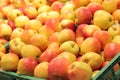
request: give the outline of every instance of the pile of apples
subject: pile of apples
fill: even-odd
[[[110,60],[120,52],[120,0],[0,0],[0,66],[1,70],[8,71],[12,71],[18,74],[23,74],[39,78],[43,78],[47,80],[88,80],[93,79],[95,75],[99,73],[102,68],[108,64]],[[114,71],[120,68],[119,64],[114,65]],[[4,45],[10,43],[7,49]]]

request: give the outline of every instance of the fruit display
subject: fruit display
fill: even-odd
[[[91,80],[95,77],[92,77],[96,75],[120,52],[120,0],[0,0],[0,66],[1,70],[6,71],[11,71],[19,75],[25,75],[47,80]],[[114,71],[120,68],[119,63],[114,67]],[[4,45],[8,44],[7,49]]]

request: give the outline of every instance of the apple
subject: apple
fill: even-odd
[[[37,33],[39,34],[34,34],[30,39],[30,43],[33,45],[37,46],[42,52],[46,49],[48,45],[48,41],[47,36],[46,36],[42,34],[41,34]]]
[[[73,0],[71,1],[75,4],[76,8],[83,7],[83,6],[87,6],[90,2],[90,0]]]
[[[112,15],[108,12],[104,10],[99,10],[95,12],[93,16],[93,24],[96,25],[102,29],[106,30],[111,26],[114,24],[114,20]]]
[[[101,68],[103,62],[102,58],[98,53],[94,52],[88,52],[82,56],[80,60],[81,61],[86,63],[89,64],[93,71],[98,70]]]
[[[50,6],[46,4],[47,5],[43,5],[39,7],[37,11],[38,13],[39,14],[43,12],[47,12],[51,11],[51,7]]]
[[[35,68],[34,71],[34,77],[40,78],[44,78],[47,79],[48,77],[48,67],[49,63],[47,62],[43,62],[39,63]]]
[[[37,8],[36,10],[35,6],[26,6],[24,10],[25,15],[30,19],[32,19],[36,18],[37,14],[38,16]]]
[[[59,26],[58,25],[59,31],[60,31],[64,29],[70,29],[74,31],[75,31],[75,22],[73,20],[67,19],[63,19],[65,20],[60,21]]]
[[[20,52],[22,48],[22,47],[26,45],[24,42],[22,42],[20,38],[15,38],[9,41],[9,48],[10,52],[17,54],[20,58],[21,56],[21,52]]]
[[[120,35],[120,25],[118,24],[116,24],[114,25],[110,27],[109,27],[107,31],[109,32],[112,38],[113,38],[117,35]]]
[[[89,9],[93,15],[94,15],[94,14],[97,10],[101,10],[102,9],[102,5],[100,3],[94,2],[92,2],[88,4],[87,7]]]
[[[69,65],[67,73],[68,73],[69,80],[90,80],[92,76],[92,71],[91,67],[87,64],[83,62],[77,61],[73,62],[73,63]]]
[[[78,37],[84,37],[83,34],[82,29],[83,31],[84,27],[85,27],[89,24],[82,24],[78,25],[75,32],[77,38]]]
[[[38,61],[41,62],[49,62],[56,57],[57,57],[58,53],[56,51],[49,49],[50,50],[45,50],[39,57]]]
[[[5,46],[2,44],[0,44],[0,52],[5,53],[7,52]]]
[[[60,53],[59,54],[57,57],[63,57],[69,60],[71,64],[72,63],[75,62],[77,59],[76,55],[70,52],[64,51]]]
[[[58,40],[60,43],[61,44],[66,41],[72,40],[70,41],[75,41],[75,33],[70,29],[64,29],[60,31],[58,36]]]
[[[0,52],[0,62],[1,60],[1,59],[5,54],[6,53]],[[0,65],[1,67],[1,62]]]
[[[87,53],[88,52],[95,52],[99,54],[101,50],[102,46],[100,42],[97,38],[91,37],[89,37],[85,39],[82,43],[80,49],[81,53],[79,54],[83,55]],[[96,44],[97,44],[97,45],[96,46]]]
[[[10,21],[14,21],[16,17],[23,15],[23,13],[18,9],[13,9],[9,11],[8,11],[7,15],[7,19]]]
[[[119,23],[120,21],[120,9],[116,9],[112,14],[113,18],[114,18],[116,23]]]
[[[21,36],[22,37],[20,37],[23,42],[27,44],[30,43],[30,39],[34,34],[38,34],[36,33],[38,32],[32,29],[28,29],[30,30],[26,30],[22,31]],[[26,36],[27,36],[27,37],[26,38]]]
[[[115,0],[104,0],[101,5],[102,5],[102,9],[110,13],[113,13],[117,8],[117,4]]]
[[[112,42],[108,43],[107,43],[104,48],[104,59],[109,61],[110,60],[116,56],[120,51],[120,44]]]
[[[1,69],[6,70],[12,71],[16,71],[17,69],[18,64],[19,60],[19,58],[16,54],[12,53],[8,53],[4,55],[3,55],[1,59]],[[12,65],[11,66],[11,64],[12,64]]]
[[[21,55],[23,58],[26,57],[32,57],[36,59],[42,54],[40,49],[37,47],[33,45],[29,44],[26,44],[28,45],[23,46],[20,51]]]
[[[84,37],[76,37],[76,42],[79,47],[80,48],[84,40]]]
[[[97,30],[101,30],[102,29],[97,26],[92,24],[88,25],[87,25],[82,29],[82,33],[85,38],[90,37],[92,37],[94,32]]]
[[[109,32],[108,31],[100,30],[96,30],[93,35],[93,37],[97,38],[100,42],[102,46],[102,49],[104,49],[105,45],[113,40],[112,39],[112,38]],[[102,37],[102,38],[101,39],[101,37]]]
[[[23,28],[15,28],[12,33],[10,37],[10,41],[11,40],[15,38],[21,38],[21,36],[24,30]]]
[[[37,65],[38,65],[38,62],[36,61],[37,60],[31,57],[24,57],[26,58],[21,58],[18,63],[17,70],[17,74],[21,74],[30,75],[34,75],[34,70]]]
[[[76,15],[75,23],[79,25],[80,24],[90,24],[92,19],[92,14],[90,10],[86,7],[79,7],[81,8],[77,8],[75,11],[75,17]]]
[[[120,35],[116,35],[112,40],[112,42],[120,44]]]
[[[67,74],[68,68],[70,64],[69,60],[63,57],[57,57],[53,59],[52,59],[49,64],[48,67],[48,76],[50,80],[59,80],[57,79],[64,80],[68,80],[68,75]]]
[[[64,5],[65,4],[59,1],[56,1],[52,3],[50,7],[51,7],[51,10],[56,11],[60,13],[61,9]]]
[[[35,19],[31,19],[33,20],[29,20],[28,23],[27,21],[24,28],[25,30],[32,29],[37,31],[38,33],[40,27],[41,29],[42,25],[42,24],[39,20]]]
[[[29,19],[27,16],[23,15],[21,16],[17,16],[19,17],[15,18],[15,27],[18,28],[24,28],[26,23],[30,20]]]
[[[36,9],[37,9],[42,6],[45,5],[49,4],[48,3],[48,1],[46,0],[33,0],[33,7],[34,5]]]
[[[60,16],[60,13],[55,11],[50,11],[46,14],[48,14],[48,19],[57,18],[57,20]]]
[[[8,43],[8,40],[7,40],[3,38],[0,39],[0,44],[3,44],[4,45]]]
[[[4,23],[0,24],[0,37],[2,37],[8,40],[12,33],[12,28],[7,24]]]
[[[79,53],[79,46],[77,45],[78,44],[73,41],[67,41],[63,42],[60,46],[59,51],[60,53],[66,51],[71,53],[77,56]]]

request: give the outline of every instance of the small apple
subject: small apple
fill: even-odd
[[[119,23],[120,21],[120,9],[115,10],[112,14],[113,18],[114,18],[116,23]]]
[[[19,60],[19,58],[16,54],[12,53],[8,53],[4,55],[3,55],[1,59],[1,69],[6,70],[12,71],[16,71],[17,69],[18,64]]]
[[[70,64],[69,60],[63,57],[57,57],[52,60],[50,62],[48,66],[48,76],[50,80],[59,80],[57,79],[64,80],[68,80],[68,75],[67,74],[68,68]]]
[[[79,7],[81,8],[77,8],[75,11],[75,17],[76,15],[75,23],[79,25],[80,24],[90,24],[92,19],[92,14],[90,10],[86,7]]]
[[[36,59],[41,55],[41,50],[37,47],[33,45],[29,44],[28,44],[24,46],[23,46],[20,51],[21,55],[23,58],[26,57],[32,57]]]
[[[98,53],[94,52],[88,52],[82,56],[80,60],[81,61],[86,63],[89,64],[93,71],[98,70],[101,68],[103,62],[102,58]]]
[[[112,15],[108,12],[104,10],[99,10],[95,12],[93,16],[93,24],[96,25],[102,29],[106,30],[114,24],[114,19]]]
[[[66,51],[72,53],[77,56],[79,53],[79,46],[77,45],[78,44],[73,41],[67,41],[63,42],[60,46],[59,51],[60,53]]]
[[[38,14],[37,9],[36,10],[35,6],[26,6],[24,10],[25,15],[30,19],[35,19]]]
[[[26,23],[30,20],[29,19],[27,16],[23,15],[21,16],[17,16],[19,17],[15,18],[15,27],[18,28],[24,28]]]
[[[21,38],[21,36],[24,30],[23,28],[15,28],[12,33],[10,37],[10,41],[11,40],[15,38]]]
[[[110,60],[116,56],[120,51],[120,44],[112,42],[108,43],[107,43],[104,48],[104,59],[109,61]]]
[[[35,68],[34,71],[34,76],[39,78],[43,78],[47,79],[48,77],[48,67],[49,63],[47,62],[43,62],[39,63]]]
[[[102,46],[100,42],[97,38],[91,37],[89,37],[85,39],[82,43],[80,48],[81,52],[80,54],[83,55],[87,53],[88,52],[93,52],[100,53]],[[96,46],[96,44],[97,44],[97,45]]]
[[[21,52],[20,52],[22,47],[26,45],[24,42],[22,42],[20,38],[15,38],[9,41],[9,48],[10,52],[17,54],[20,58],[21,56]]]
[[[70,52],[65,51],[60,53],[59,54],[57,57],[63,57],[67,59],[72,63],[76,61],[77,60],[76,55]]]
[[[24,57],[26,58],[21,58],[19,61],[17,68],[17,73],[20,74],[33,75],[34,75],[34,70],[35,68],[38,64],[38,62],[36,61],[37,60],[31,57]]]
[[[110,13],[113,13],[117,8],[117,4],[115,0],[104,0],[101,5],[102,5],[102,9]]]
[[[75,33],[70,29],[64,29],[60,31],[58,36],[58,40],[60,43],[64,43],[63,42],[71,40],[71,41],[75,41]]]
[[[68,73],[69,80],[90,80],[92,76],[92,71],[91,67],[87,64],[83,62],[77,61],[73,62],[73,63],[69,65],[67,73]]]
[[[102,48],[103,50],[105,46],[105,45],[113,40],[112,39],[112,38],[109,32],[107,31],[101,30],[97,30],[93,33],[93,37],[98,39],[100,41]],[[102,37],[102,38],[101,39],[101,37]]]
[[[114,25],[110,27],[109,27],[107,31],[109,32],[112,38],[113,38],[117,35],[120,35],[120,25],[118,24],[116,24]]]
[[[37,33],[39,34],[34,34],[30,39],[30,43],[33,45],[37,46],[42,52],[46,49],[48,45],[48,41],[47,36],[46,36],[42,34],[41,34]]]
[[[38,13],[39,14],[43,12],[48,12],[52,9],[51,8],[50,6],[46,4],[47,5],[43,5],[39,7],[37,11]]]

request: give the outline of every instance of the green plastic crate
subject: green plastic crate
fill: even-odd
[[[120,64],[120,53],[119,53],[108,63],[109,64],[105,66],[93,79],[94,80],[120,80],[120,68],[115,72],[113,69],[113,68],[116,64]]]

